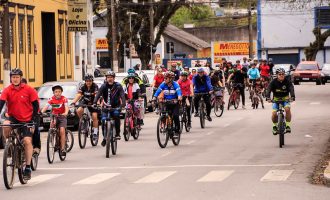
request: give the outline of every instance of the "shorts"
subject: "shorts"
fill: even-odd
[[[285,108],[290,108],[290,102],[286,101],[284,101],[280,103],[273,103],[272,107],[273,111],[277,111],[279,108],[279,104],[283,104],[281,105]]]
[[[120,117],[120,111],[118,110],[114,110],[116,111],[111,111],[110,114],[110,116],[115,117]],[[101,118],[102,121],[106,121],[108,117],[108,112],[104,112],[103,110]]]
[[[67,128],[67,118],[64,116],[57,116],[56,119],[56,126],[57,128],[64,127],[62,128]]]
[[[22,134],[23,138],[26,137],[32,137],[32,132],[29,131],[27,127],[23,127],[19,129],[18,129]],[[17,120],[17,119],[13,117],[9,117],[8,120],[9,120],[11,124],[23,124],[27,122],[21,122]]]

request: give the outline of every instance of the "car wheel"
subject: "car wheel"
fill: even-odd
[[[321,85],[322,82],[319,78],[316,82],[316,85]]]
[[[1,128],[0,133],[0,149],[4,149],[5,145],[5,141],[2,130]]]
[[[294,81],[294,85],[300,85],[299,81]]]

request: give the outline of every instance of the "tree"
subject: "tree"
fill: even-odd
[[[330,35],[330,30],[326,30],[325,32],[321,33],[321,29],[317,27],[313,30],[313,34],[314,34],[316,39],[315,40],[314,42],[310,43],[310,46],[306,48],[305,47],[305,52],[306,60],[310,61],[314,61],[316,58],[318,51],[324,49],[324,45],[327,39]]]

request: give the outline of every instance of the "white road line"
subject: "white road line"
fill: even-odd
[[[63,175],[64,174],[43,174],[45,175],[41,175],[34,177],[32,177],[31,180],[28,181],[28,185],[27,183],[26,186],[32,186],[45,182],[49,180],[54,179]],[[15,187],[19,186],[17,187],[24,186],[19,183],[15,183],[14,186]]]
[[[199,182],[220,182],[224,180],[230,176],[234,171],[232,170],[222,170],[220,171],[212,171],[207,174],[198,180],[196,181]]]
[[[320,105],[322,103],[318,102],[311,102],[310,105]]]
[[[160,172],[154,172],[150,174],[145,177],[142,178],[135,182],[136,183],[158,183],[164,180],[170,176],[176,173],[176,171],[164,171]]]
[[[228,123],[223,126],[224,128],[230,126],[230,124]]]
[[[173,152],[169,152],[162,154],[161,157],[164,157],[169,155]]]
[[[192,140],[188,142],[185,144],[189,145],[195,142],[196,142],[196,140]]]
[[[121,173],[100,173],[95,175],[94,175],[81,180],[77,182],[73,183],[73,185],[93,185],[103,182],[112,178],[119,175]]]
[[[209,132],[205,135],[211,135],[215,132],[212,131],[210,132]]]
[[[287,179],[293,172],[293,170],[271,170],[261,178],[260,181],[283,181],[287,180]]]
[[[190,168],[209,167],[287,167],[292,165],[293,164],[285,163],[281,163],[279,164],[261,164],[257,165],[249,164],[241,164],[233,165],[227,164],[229,165],[215,165],[211,164],[201,165],[179,165],[159,166],[133,166],[105,167],[85,167],[77,168],[79,167],[69,168],[38,168],[38,171],[47,171],[66,170],[97,170],[116,169],[152,169],[171,168]]]

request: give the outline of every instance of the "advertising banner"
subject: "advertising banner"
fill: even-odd
[[[86,32],[88,28],[87,17],[87,0],[68,0],[68,31],[77,32]]]

